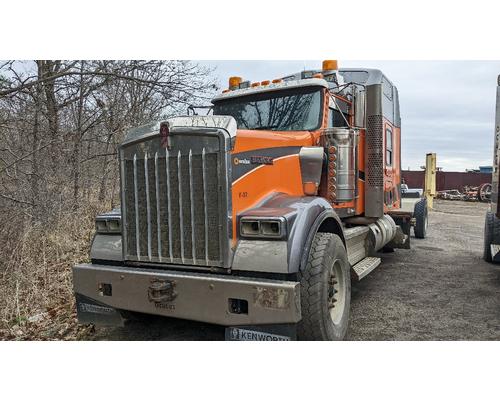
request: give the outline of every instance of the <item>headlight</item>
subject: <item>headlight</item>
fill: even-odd
[[[242,217],[240,220],[240,236],[251,238],[274,238],[278,239],[286,236],[286,227],[284,218],[273,218],[251,217]]]
[[[98,216],[96,219],[96,231],[99,233],[107,233],[114,234],[121,233],[121,218],[114,217]]]

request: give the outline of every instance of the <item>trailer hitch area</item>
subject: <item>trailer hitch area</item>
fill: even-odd
[[[174,281],[155,278],[150,280],[150,284],[151,283],[148,289],[148,297],[150,302],[159,303],[167,303],[173,301],[177,297],[177,293],[175,290],[176,282]]]

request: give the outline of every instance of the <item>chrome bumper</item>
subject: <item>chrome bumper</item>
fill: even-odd
[[[246,278],[226,275],[158,270],[90,264],[81,264],[73,267],[73,286],[78,298],[87,298],[112,309],[132,311],[211,323],[227,326],[296,323],[301,319],[300,292],[299,282]],[[230,306],[235,301],[246,306],[236,311]],[[78,304],[88,312],[100,308]]]

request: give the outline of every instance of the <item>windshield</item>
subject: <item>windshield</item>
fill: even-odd
[[[293,131],[314,130],[320,128],[321,118],[321,89],[317,87],[308,87],[306,88],[261,93],[254,95],[233,98],[216,102],[214,108],[214,115],[228,115],[234,117],[239,129],[260,130]]]

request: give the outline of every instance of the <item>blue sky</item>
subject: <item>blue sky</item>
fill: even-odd
[[[416,169],[425,164],[425,153],[437,152],[438,166],[448,171],[462,171],[484,165],[491,165],[493,150],[494,119],[497,77],[500,73],[500,61],[339,61],[340,67],[368,67],[381,69],[399,89],[402,121],[402,168]],[[258,81],[275,78],[305,69],[321,68],[321,60],[293,61],[234,61],[201,61],[201,63],[215,68],[214,73],[223,88],[227,87],[227,78],[233,75],[242,76],[245,80]]]

